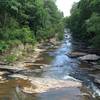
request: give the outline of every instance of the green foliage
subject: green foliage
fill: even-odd
[[[90,32],[98,34],[100,33],[100,18],[99,14],[95,13],[93,13],[91,17],[89,17],[91,18],[87,20],[87,30],[90,34]]]
[[[79,39],[87,41],[87,42],[92,44],[95,48],[96,47],[100,48],[100,1],[98,0],[80,0],[79,2],[74,4],[71,10],[71,16],[68,18],[66,18],[66,24],[65,24],[67,28],[71,28],[70,29],[73,34],[73,36],[78,38]]]
[[[55,33],[53,32],[55,32],[53,28],[51,27],[52,28],[48,27],[50,28],[42,29],[38,30],[37,33],[38,34],[37,38],[38,42],[40,40],[45,40],[53,37]]]
[[[59,11],[55,3],[55,0],[0,0],[0,53],[3,53],[4,51],[12,49],[14,47],[16,47],[23,43],[24,45],[28,43],[33,45],[37,42],[43,40],[49,39],[53,37],[57,36],[57,38],[62,39],[63,37],[63,30],[64,30],[62,18],[63,18],[63,16],[62,12]],[[7,63],[11,63],[17,60],[17,59],[16,55],[12,54],[11,54],[4,58]]]
[[[34,37],[35,38],[33,33],[32,32],[29,28],[24,28],[20,29],[15,29],[11,36],[14,38],[18,39],[19,40],[23,43],[34,43],[35,42],[34,39],[35,41]]]
[[[18,40],[22,42],[23,43],[32,43],[34,44],[37,38],[39,40],[54,37],[56,33],[58,24],[61,23],[61,20],[63,16],[61,12],[58,9],[55,3],[55,0],[6,0],[4,1],[0,0],[0,39],[5,41],[9,41]]]
[[[64,31],[63,33],[64,29],[64,21],[62,21],[56,25],[56,30],[55,30],[58,40],[62,40],[64,35],[63,36]]]
[[[94,48],[100,48],[100,34],[98,35],[96,35],[96,36],[92,38],[90,42],[91,42]]]
[[[16,39],[7,41],[7,46],[8,44],[9,48],[15,47],[23,43],[19,40],[14,40]]]
[[[0,52],[3,52],[8,48],[8,44],[7,46],[6,42],[2,41],[0,41]]]
[[[5,57],[5,62],[7,62],[9,64],[15,62],[17,59],[16,55],[12,54]]]

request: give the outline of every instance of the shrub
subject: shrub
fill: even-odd
[[[100,35],[96,35],[90,42],[92,43],[93,47],[98,48],[100,48]]]
[[[7,44],[10,46],[8,47],[13,47],[17,46],[22,43],[20,40],[14,39],[16,40],[11,40],[7,41]]]
[[[55,36],[56,33],[54,27],[51,26],[47,28],[43,28],[42,30],[42,28],[37,31],[37,39],[38,41],[43,40],[49,39]]]
[[[7,43],[4,41],[0,41],[0,52],[1,52],[5,51],[8,47]]]
[[[15,62],[17,59],[16,55],[12,54],[7,56],[6,56],[4,60],[6,62],[9,64]]]
[[[23,43],[33,43],[34,44],[36,42],[34,34],[30,29],[29,27],[24,27],[20,29],[18,29],[20,28],[16,29],[10,33],[10,39],[12,40],[16,40],[14,39],[19,40]]]

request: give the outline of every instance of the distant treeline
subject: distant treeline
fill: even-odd
[[[100,0],[81,0],[77,3],[73,3],[75,4],[73,5],[71,11],[71,15],[70,17],[66,17],[66,27],[69,28],[70,28],[71,32],[72,32],[74,37],[78,39],[83,40],[89,43],[92,47],[96,48],[100,48]]]
[[[33,44],[39,41],[51,38],[55,36],[55,35],[58,36],[58,39],[62,39],[63,35],[63,22],[62,20],[63,16],[62,12],[59,11],[55,3],[55,0],[0,0],[0,51],[3,51],[8,48],[14,45],[17,45],[21,43],[25,44],[26,43],[31,43]]]

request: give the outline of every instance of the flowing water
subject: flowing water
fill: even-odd
[[[79,46],[73,44],[73,42],[70,34],[68,33],[66,33],[63,40],[57,49],[53,48],[48,49],[47,51],[42,53],[38,58],[35,63],[46,64],[50,65],[50,67],[48,67],[44,70],[34,71],[34,66],[31,66],[30,70],[29,71],[25,71],[18,73],[20,74],[33,77],[46,78],[50,78],[59,80],[63,80],[67,81],[68,80],[79,81],[83,82],[83,86],[80,88],[72,87],[74,88],[63,88],[59,90],[53,90],[42,93],[34,94],[29,94],[25,93],[20,90],[21,87],[30,86],[30,82],[26,80],[18,78],[4,77],[6,78],[6,82],[2,83],[0,83],[0,100],[100,100],[98,95],[100,95],[99,85],[98,87],[96,84],[95,85],[92,78],[88,75],[89,73],[88,71],[83,69],[84,68],[89,68],[91,65],[87,63],[81,62],[77,59],[75,58],[71,58],[67,56],[68,53],[75,50],[75,49],[79,47]],[[80,95],[84,93],[90,94],[88,95]],[[96,97],[97,95],[97,99]]]

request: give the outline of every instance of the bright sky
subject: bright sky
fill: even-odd
[[[78,2],[80,0],[57,0],[56,4],[57,4],[59,10],[61,10],[64,14],[64,16],[69,16],[70,14],[70,10],[74,2]]]

